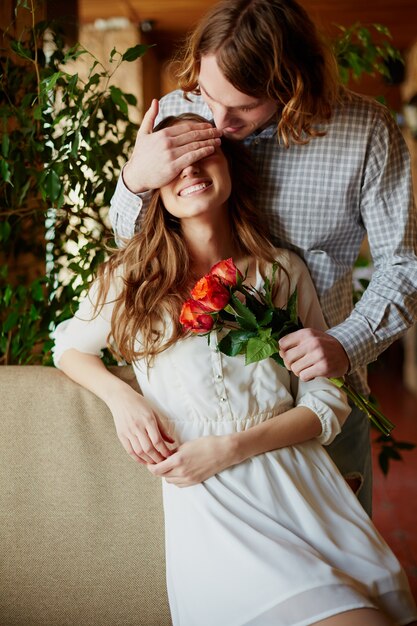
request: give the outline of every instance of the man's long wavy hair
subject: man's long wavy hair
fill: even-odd
[[[184,336],[179,317],[183,302],[188,298],[193,285],[200,277],[193,274],[192,260],[182,233],[180,220],[172,216],[163,205],[159,190],[155,190],[141,223],[140,231],[128,240],[125,247],[114,251],[109,260],[100,267],[97,275],[98,289],[96,303],[96,315],[108,300],[109,288],[113,277],[122,285],[114,305],[108,344],[114,355],[130,362],[142,357],[151,365],[154,356]],[[253,166],[243,146],[222,138],[222,149],[228,163],[232,189],[227,208],[229,217],[233,244],[240,254],[255,257],[266,263],[274,262],[274,249],[268,238],[267,232],[255,203],[257,187]],[[204,118],[191,113],[166,118],[154,128],[154,132],[183,121],[208,122]]]
[[[293,0],[223,0],[205,16],[188,39],[187,43],[174,60],[174,65],[181,89],[186,93],[200,94],[198,82],[201,57],[215,54],[220,69],[227,80],[239,91],[259,99],[270,99],[277,103],[277,136],[287,148],[292,143],[306,143],[313,137],[325,134],[324,128],[318,128],[330,119],[334,105],[339,101],[343,88],[340,83],[337,62],[330,48],[321,38],[314,24],[304,9]]]

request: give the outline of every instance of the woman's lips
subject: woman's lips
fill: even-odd
[[[186,197],[191,195],[197,193],[204,191],[213,184],[211,181],[200,181],[202,182],[197,182],[187,186],[183,188],[179,191],[178,195],[182,197]]]

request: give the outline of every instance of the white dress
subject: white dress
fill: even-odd
[[[404,573],[398,561],[377,531],[322,446],[334,439],[348,412],[343,395],[325,378],[308,383],[299,383],[295,404],[311,407],[319,417],[323,428],[321,437],[317,440],[259,455],[223,471],[198,485],[181,489],[163,481],[168,595],[174,626],[305,626],[344,611],[357,608],[382,608],[399,626],[417,619],[417,611]],[[243,357],[228,357],[217,351],[214,335],[209,346],[206,337],[193,336],[180,341],[158,356],[153,367],[149,371],[141,361],[134,366],[142,392],[179,443],[206,435],[221,435],[247,429],[294,406],[288,371],[268,359],[245,367]],[[84,300],[76,317],[60,324],[54,334],[55,341],[54,358],[58,367],[61,354],[68,348],[99,355],[106,343],[112,306],[110,297],[99,316],[92,319],[90,298]],[[323,320],[307,270],[295,255],[286,252],[283,257],[291,268],[293,286],[298,285],[300,317],[306,325],[323,326]]]

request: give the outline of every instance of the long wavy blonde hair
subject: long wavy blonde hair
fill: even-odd
[[[198,80],[202,56],[215,54],[220,69],[227,80],[239,91],[257,98],[273,100],[277,105],[277,134],[287,148],[291,143],[306,143],[313,137],[325,134],[325,130],[318,127],[331,117],[333,107],[340,99],[343,89],[340,83],[337,62],[329,45],[322,40],[314,24],[304,9],[293,0],[225,0],[214,6],[200,22],[174,60],[173,65],[181,89],[185,92],[199,94]]]
[[[159,190],[155,190],[141,223],[140,231],[129,240],[124,248],[115,250],[107,262],[100,266],[97,276],[98,287],[96,303],[96,314],[108,298],[110,284],[116,275],[123,285],[114,304],[111,323],[111,331],[108,338],[109,347],[116,357],[131,362],[139,358],[145,358],[150,364],[154,356],[184,336],[179,320],[180,311],[183,303],[189,296],[190,289],[199,276],[194,276],[190,260],[190,255],[182,233],[180,220],[172,216],[162,203]],[[222,149],[227,160],[233,189],[227,204],[233,245],[242,254],[258,258],[261,262],[270,263],[275,260],[274,250],[254,200],[257,188],[253,167],[243,146],[223,138]],[[166,118],[155,128],[154,132],[186,120],[198,122],[208,122],[204,118],[190,113]]]

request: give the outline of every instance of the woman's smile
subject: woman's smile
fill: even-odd
[[[204,180],[200,181],[197,181],[191,184],[184,187],[179,191],[178,195],[181,197],[186,197],[198,193],[205,192],[213,184],[211,180]]]

